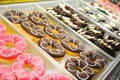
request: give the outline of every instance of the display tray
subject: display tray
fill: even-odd
[[[112,11],[112,10],[105,8],[103,5],[101,5],[101,2],[99,2],[99,0],[96,0],[93,2],[95,6],[91,6],[91,4],[92,2],[89,2],[87,3],[85,2],[87,5],[90,6],[91,8],[95,9],[106,15],[106,16],[108,16],[109,19],[111,19],[112,21],[114,21],[118,23],[120,22],[120,17],[119,17],[120,15],[114,11]],[[96,6],[96,7],[95,6]]]
[[[24,54],[29,54],[34,55],[42,59],[45,65],[46,69],[46,74],[58,73],[67,75],[73,79],[74,80],[76,79],[74,78],[71,77],[73,76],[69,75],[70,74],[63,69],[62,68],[60,65],[53,60],[54,61],[50,61],[52,60],[49,56],[45,56],[44,53],[44,51],[40,50],[37,46],[37,49],[35,44],[31,44],[33,43],[25,36],[19,31],[15,30],[15,28],[11,25],[2,19],[0,17],[0,23],[1,23],[5,25],[7,30],[6,29],[7,33],[12,34],[17,34],[24,38],[26,40],[27,46],[26,50]],[[3,63],[4,62],[1,63],[0,61],[0,63],[8,66],[11,67],[11,64]]]
[[[42,8],[47,9],[47,8],[53,8],[56,7],[59,3],[61,3],[61,2],[58,1],[52,1],[52,2],[41,2],[41,3],[38,3]],[[95,24],[97,28],[98,27],[98,28],[101,28],[99,25],[99,24],[96,24],[94,22],[93,20],[91,20],[85,17],[87,17],[81,14],[78,11],[76,11],[76,9],[74,9],[73,7],[71,7],[72,8],[74,9],[74,13],[77,14],[81,15],[82,17],[88,20],[88,22],[89,24]],[[119,40],[118,37],[116,37],[117,36],[112,33],[111,32],[109,33],[109,31],[105,29],[102,28],[106,35],[107,34],[107,35],[114,37],[116,40]],[[76,35],[81,36],[74,30],[71,27],[72,25],[71,26],[68,26],[71,31],[74,32]],[[113,58],[104,51],[104,54],[112,58]],[[117,55],[119,55],[119,51],[116,53],[116,57],[117,57]],[[86,30],[86,27],[85,28],[82,28],[83,30]],[[64,3],[62,3],[70,7],[70,6]],[[101,49],[101,51],[103,51],[100,47],[99,49]],[[47,5],[46,7],[45,5]],[[61,20],[59,20],[61,22]],[[58,19],[57,19],[58,20]],[[71,29],[70,28],[71,28]],[[88,40],[87,40],[88,41]],[[94,45],[95,46],[95,45]],[[97,47],[98,48],[98,47]]]
[[[65,2],[71,6],[72,6],[79,11],[80,11],[81,14],[85,14],[88,18],[93,19],[93,20],[101,25],[101,27],[106,28],[112,32],[116,34],[115,35],[119,38],[120,37],[119,32],[120,34],[120,27],[119,26],[120,24],[114,21],[109,19],[105,14],[101,13],[101,12],[94,9],[90,6],[87,5],[86,2],[82,1],[81,2],[77,0],[76,1],[74,0],[70,0],[68,1],[63,1]]]
[[[66,72],[66,74],[70,74],[68,75],[72,76],[73,80],[76,80],[76,78],[74,77],[69,73],[68,72],[69,71],[65,70],[64,66],[65,67],[64,63],[65,64],[66,59],[71,57],[73,57],[66,54],[62,60],[61,61],[57,61],[57,62],[44,51],[38,46],[37,45],[31,37],[27,37],[30,36],[26,33],[24,32],[26,31],[21,31],[21,29],[18,25],[14,24],[4,17],[3,14],[5,11],[12,10],[16,10],[21,11],[27,14],[27,15],[31,12],[36,11],[43,12],[49,19],[51,24],[52,23],[57,24],[62,26],[66,32],[68,36],[75,36],[73,37],[77,38],[82,41],[83,45],[84,44],[88,50],[93,50],[95,51],[104,58],[107,62],[107,64],[105,68],[104,69],[103,68],[101,72],[96,74],[93,78],[93,80],[100,79],[104,76],[106,75],[103,75],[107,73],[107,72],[111,67],[112,66],[114,65],[114,59],[110,57],[110,56],[100,49],[94,45],[90,42],[80,35],[79,35],[73,30],[66,25],[61,22],[45,11],[43,8],[39,7],[39,5],[31,4],[16,4],[7,6],[2,6],[0,7],[1,11],[1,15],[2,19],[18,32],[30,42],[30,46],[28,47],[33,47],[33,46],[38,50],[40,51],[38,55],[43,55],[49,59],[45,61],[49,61],[51,62],[55,65],[59,67],[64,72]],[[48,66],[51,64],[47,64],[47,63],[45,64],[49,65],[47,66],[51,68],[53,66]],[[57,65],[58,63],[62,66],[60,67]],[[35,53],[33,50],[29,51],[31,52],[33,51]],[[46,5],[45,3],[44,6]],[[51,5],[53,5],[52,3]]]

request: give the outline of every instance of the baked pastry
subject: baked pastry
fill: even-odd
[[[8,10],[10,11],[6,11],[3,15],[12,22],[15,23],[20,23],[28,20],[28,17],[22,12],[14,10]]]
[[[68,38],[64,38],[62,41],[62,45],[66,48],[66,53],[73,56],[77,56],[79,53],[80,52],[85,50],[86,48],[85,47],[80,40],[76,39],[72,37]]]
[[[51,56],[55,58],[60,58],[65,56],[65,50],[63,46],[58,42],[55,40],[47,38],[42,38],[38,43],[39,46],[44,50]]]
[[[27,21],[26,22],[22,22],[21,25],[24,30],[33,36],[41,38],[45,36],[46,36],[46,34],[43,29],[39,26],[34,24],[33,22]]]
[[[17,80],[16,77],[16,75],[14,73],[8,66],[0,64],[0,76],[1,80]]]
[[[84,52],[80,52],[80,58],[84,60],[88,65],[90,68],[91,66],[94,71],[95,72],[99,72],[101,68],[102,70],[106,65],[105,59],[103,58],[101,57],[103,56],[98,55],[96,52],[92,51],[82,51]]]
[[[34,23],[38,25],[43,25],[44,26],[48,24],[49,22],[48,18],[46,18],[48,17],[43,14],[45,13],[37,12],[33,12],[29,14],[29,19]]]
[[[43,75],[44,77],[45,72],[45,68],[46,69],[42,59],[36,56],[27,54],[22,54],[24,55],[19,55],[14,62],[12,66],[12,70],[15,74],[18,80],[40,80],[38,79],[42,77]],[[25,67],[32,68],[32,70],[31,71],[27,71],[24,69]]]
[[[25,52],[27,45],[26,41],[25,40],[25,39],[20,36],[16,34],[1,34],[0,37],[0,62],[6,63],[10,63],[19,55],[23,54]]]
[[[85,62],[85,61],[75,58],[70,58],[66,60],[65,64],[65,68],[72,74],[77,78],[79,79],[77,80],[91,80],[93,75],[94,75],[94,74],[93,70],[89,67],[88,66]]]
[[[57,25],[50,24],[45,27],[45,32],[49,35],[54,39],[58,39],[61,40],[67,36],[66,33],[61,26]]]

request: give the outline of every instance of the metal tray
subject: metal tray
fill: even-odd
[[[40,50],[37,46],[36,48],[36,45],[31,42],[25,35],[22,35],[24,34],[19,31],[16,31],[15,28],[8,23],[2,19],[0,17],[0,23],[4,24],[6,26],[7,32],[8,33],[13,34],[17,34],[21,36],[26,40],[27,44],[27,48],[26,52],[27,54],[31,54],[39,57],[42,58],[43,61],[46,67],[46,71],[47,75],[49,73],[60,73],[70,76],[72,79],[71,75],[67,74],[69,73],[65,71],[67,70],[62,69],[62,67],[56,62],[48,56],[46,56],[44,55],[44,51]],[[5,65],[7,65],[6,63]]]
[[[48,18],[53,21],[55,25],[56,24],[63,26],[64,30],[67,32],[68,36],[74,36],[76,38],[80,39],[86,47],[88,50],[94,50],[100,54],[104,59],[105,57],[105,59],[108,63],[106,67],[104,68],[102,72],[95,75],[93,79],[93,80],[100,79],[104,76],[105,72],[106,74],[109,68],[110,69],[111,66],[113,66],[115,60],[112,60],[115,58],[110,58],[112,57],[106,54],[104,54],[106,53],[94,45],[86,39],[85,38],[81,36],[76,33],[75,32],[75,31],[70,28],[66,25],[61,22],[56,18],[55,18],[46,11],[44,10],[46,9],[41,8],[39,5],[35,4],[16,4],[12,5],[2,6],[0,8],[1,12],[0,10],[1,14],[1,18],[18,32],[30,42],[30,45],[34,45],[33,46],[42,53],[39,54],[42,54],[49,59],[47,60],[50,61],[55,65],[60,68],[62,69],[60,70],[65,70],[63,71],[67,73],[65,74],[69,74],[73,79],[74,80],[75,80],[77,79],[66,70],[64,68],[64,64],[67,58],[70,58],[71,56],[66,55],[62,61],[63,62],[57,62],[50,56],[38,46],[36,46],[38,45],[34,42],[28,37],[16,26],[2,15],[4,12],[12,9],[16,10],[21,11],[27,14],[34,11],[38,11],[42,12],[46,15],[47,15]],[[56,64],[60,64],[62,66],[60,66]],[[53,5],[52,3],[51,6]],[[44,5],[46,5],[45,3]],[[28,46],[30,47],[32,46]]]
[[[120,15],[117,13],[112,11],[113,13],[114,14],[107,15],[105,14],[108,18],[115,22],[119,23],[120,21],[120,16],[119,18]],[[82,1],[92,8],[104,14],[104,13],[100,11],[95,7],[91,6],[91,2],[87,2],[87,3],[84,1]],[[100,3],[99,0],[94,0],[94,3],[100,5],[97,3]],[[103,10],[107,10],[105,11],[108,12],[112,10],[106,9],[103,5]],[[117,16],[117,20],[113,19],[113,16],[117,15],[115,16]]]
[[[108,27],[105,27],[106,28],[109,29],[112,32],[111,30],[112,29],[112,27],[114,27],[116,28],[119,29],[119,32],[120,32],[120,27],[119,28],[120,24],[109,19],[107,16],[96,10],[95,10],[86,4],[85,2],[81,0],[81,2],[77,0],[70,0],[68,1],[66,0],[66,1],[63,1],[71,6],[75,7],[79,11],[78,9],[79,7],[82,8],[84,11],[85,7],[88,7],[90,10],[89,10],[91,12],[92,11],[93,14],[97,14],[97,13],[101,14],[104,18],[103,18],[105,20],[105,22],[100,22],[95,20],[95,19],[89,16],[88,13],[85,12],[82,12],[80,11],[80,13],[84,13],[88,17],[94,20],[95,22],[99,23],[101,25],[101,27],[104,27],[104,25],[103,24],[106,23],[106,24],[109,24],[111,26],[111,28]],[[120,37],[120,35],[117,34],[117,31],[113,31],[113,33],[115,33],[116,36]],[[87,12],[88,10],[86,10]],[[84,6],[86,6],[84,7]]]
[[[39,4],[42,8],[47,9],[48,8],[54,7],[57,6],[58,3],[61,3],[59,1],[54,1],[52,2],[52,1],[51,2],[43,2],[38,4]],[[118,39],[118,37],[106,29],[107,29],[103,28],[106,34],[110,35],[116,38],[116,39]],[[92,23],[93,24],[95,23],[98,27],[102,28],[101,25],[90,19],[88,19],[89,20],[89,23]],[[76,11],[76,9],[74,9],[74,8],[66,4],[65,5],[69,6],[70,7],[73,8],[75,11],[74,11],[76,14],[79,14],[82,15],[83,17],[88,18],[82,14],[80,14],[78,11]],[[79,36],[79,34],[71,28],[72,31]],[[108,56],[111,57],[111,56],[110,56],[105,51],[104,54]],[[119,52],[116,53],[118,55]],[[91,43],[92,45],[93,43]],[[70,30],[70,27],[69,27]],[[103,50],[100,50],[103,51]],[[59,20],[61,22],[61,21]],[[64,23],[62,22],[62,23]],[[96,46],[98,48],[98,47]],[[64,4],[64,3],[63,3]],[[46,6],[47,5],[47,6]],[[55,17],[54,17],[55,18]],[[58,20],[58,19],[57,20]],[[87,41],[88,41],[88,40]],[[90,41],[89,41],[90,42]],[[99,48],[100,49],[100,48]]]

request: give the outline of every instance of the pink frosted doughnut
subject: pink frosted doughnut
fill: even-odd
[[[4,25],[0,23],[0,35],[2,33],[6,33],[6,27]]]
[[[8,58],[15,58],[19,55],[23,53],[26,49],[27,44],[24,39],[25,38],[23,38],[20,36],[16,34],[1,34],[0,37],[0,57],[8,59],[6,58],[10,59]],[[13,44],[13,46],[9,48],[5,45],[11,45],[9,44]]]
[[[0,63],[0,80],[17,80],[15,75],[10,68],[4,65],[1,65]]]
[[[43,77],[41,77],[43,78],[39,80],[71,80],[71,78],[63,74],[55,73],[51,74],[48,74]]]
[[[39,78],[43,76],[45,73],[45,66],[41,58],[39,58],[39,57],[27,54],[22,54],[24,55],[19,55],[15,61],[12,66],[12,69],[16,76],[17,76],[18,80],[39,80]],[[32,67],[32,71],[27,71],[23,68],[27,65],[33,66]]]

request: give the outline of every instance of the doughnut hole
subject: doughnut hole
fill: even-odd
[[[72,48],[76,48],[78,46],[72,42],[69,43],[69,44]]]
[[[4,45],[9,49],[10,49],[14,47],[15,45],[15,44],[11,42],[8,42]]]
[[[56,29],[52,29],[52,32],[55,34],[59,34],[59,33]]]
[[[23,68],[26,70],[24,71],[30,72],[35,68],[30,64],[25,64]]]

